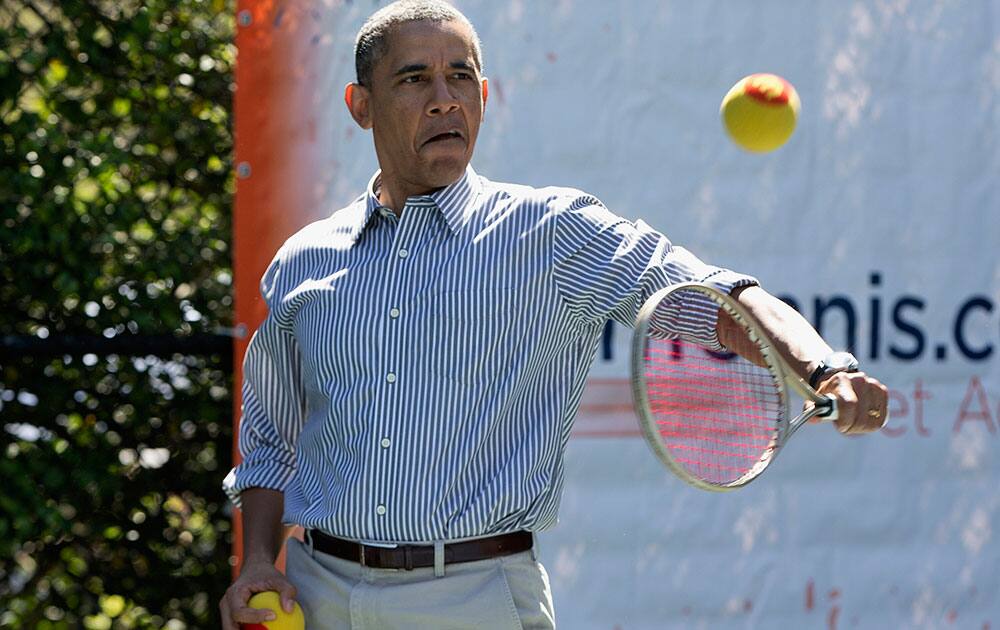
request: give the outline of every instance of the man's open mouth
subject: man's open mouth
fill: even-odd
[[[424,142],[424,146],[436,142],[458,139],[462,139],[462,136],[460,132],[456,130],[453,130],[438,134],[431,137]]]

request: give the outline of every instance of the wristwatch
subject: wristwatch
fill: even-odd
[[[809,384],[811,388],[816,388],[819,382],[829,375],[839,372],[857,372],[859,368],[859,362],[851,353],[842,351],[836,351],[826,356],[819,364],[811,374],[809,378]]]

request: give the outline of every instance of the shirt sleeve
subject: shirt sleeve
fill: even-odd
[[[248,346],[243,363],[242,411],[238,434],[238,446],[242,461],[229,472],[223,483],[223,489],[237,507],[241,506],[240,493],[247,488],[260,487],[283,491],[296,470],[295,446],[306,416],[305,392],[301,377],[301,354],[289,322],[280,321],[277,311],[281,269],[280,251],[261,279],[261,292],[268,307],[268,315],[253,336]]]
[[[662,234],[641,220],[631,222],[612,213],[595,197],[577,191],[554,199],[554,275],[561,295],[573,318],[582,324],[601,324],[610,318],[628,327],[633,327],[639,310],[647,298],[661,288],[681,282],[699,281],[727,293],[737,287],[758,284],[755,278],[705,263],[684,248],[675,246]],[[682,337],[709,349],[722,350],[716,331],[718,308],[705,308],[704,304],[682,304],[673,310],[678,317],[657,318],[652,324],[654,334],[666,337]]]

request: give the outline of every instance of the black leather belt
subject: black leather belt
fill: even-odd
[[[308,531],[314,549],[327,554],[374,568],[411,569],[434,566],[434,545],[399,545],[393,548],[366,545],[331,536],[314,529]],[[533,545],[532,533],[525,531],[511,533],[444,545],[444,560],[446,564],[468,562],[509,555],[529,550]]]

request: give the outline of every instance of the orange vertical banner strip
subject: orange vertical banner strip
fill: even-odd
[[[316,170],[320,168],[314,158],[316,120],[321,107],[330,105],[315,99],[310,84],[321,61],[314,52],[320,17],[329,17],[315,0],[239,0],[237,4],[237,45],[236,88],[234,103],[236,187],[233,222],[233,243],[235,324],[242,333],[234,345],[234,423],[233,462],[239,463],[238,434],[241,405],[242,361],[252,334],[267,315],[267,307],[259,293],[259,281],[271,259],[285,239],[310,220],[317,204]],[[238,574],[242,558],[242,517],[237,509],[234,514],[234,575]]]

